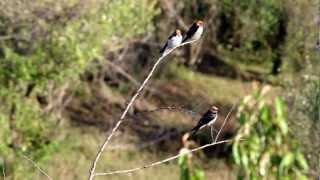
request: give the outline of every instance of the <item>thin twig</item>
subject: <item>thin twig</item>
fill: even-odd
[[[165,163],[172,160],[176,159],[181,156],[187,154],[189,154],[193,152],[201,150],[207,147],[213,146],[219,144],[230,142],[232,141],[232,139],[228,140],[224,140],[217,142],[217,139],[220,133],[224,126],[226,121],[229,119],[230,115],[233,110],[235,106],[235,104],[234,103],[228,114],[225,118],[224,122],[220,128],[220,129],[216,137],[216,140],[213,142],[209,144],[204,145],[197,148],[192,149],[183,153],[180,152],[180,153],[174,156],[167,158],[163,160],[159,161],[140,167],[131,169],[123,170],[119,170],[106,173],[97,173],[93,176],[100,176],[118,174],[125,174],[130,173],[155,166]],[[215,130],[212,125],[211,129],[211,133],[214,129]]]
[[[121,174],[125,174],[130,173],[144,169],[152,167],[159,165],[160,165],[169,161],[171,161],[180,157],[180,156],[192,153],[206,148],[212,146],[219,144],[231,142],[233,140],[229,139],[231,140],[225,140],[208,144],[192,149],[183,153],[180,153],[174,156],[167,158],[163,160],[159,161],[146,165],[136,168],[124,170],[120,170],[104,173],[96,173],[95,176],[103,176],[108,175]]]
[[[185,31],[189,30],[188,29],[188,26],[186,24],[183,20],[181,16],[179,15],[180,13],[175,10],[178,8],[174,7],[173,1],[163,0],[165,1],[159,1],[164,5],[165,11],[163,12],[166,12],[170,20],[171,19],[175,19],[178,23],[179,27],[180,27]]]
[[[212,142],[216,142],[214,140],[213,132],[213,128],[214,128],[212,124],[210,128],[212,129],[210,129],[211,133],[210,131],[211,135]]]
[[[170,132],[166,134],[152,140],[145,142],[144,142],[140,144],[125,144],[121,145],[109,146],[109,149],[114,150],[121,150],[119,149],[126,150],[139,150],[155,144],[159,143],[159,142],[167,139],[174,135],[177,135],[184,131],[177,131],[175,132]]]
[[[139,82],[124,70],[118,65],[108,60],[105,61],[106,65],[107,65],[114,68],[119,73],[128,80],[134,84],[134,85],[139,86]]]
[[[22,154],[20,155],[28,161],[31,162],[34,166],[35,167],[44,175],[49,179],[52,180],[54,179],[52,178],[43,170],[31,159],[26,156]]]
[[[191,41],[181,44],[181,45],[171,49],[166,53],[165,53],[160,57],[158,59],[153,66],[151,70],[141,85],[138,89],[136,93],[134,94],[120,117],[120,118],[114,127],[109,135],[103,143],[99,149],[97,154],[93,162],[89,171],[89,175],[88,180],[93,180],[96,167],[97,163],[99,160],[102,153],[113,136],[123,121],[125,119],[126,115],[133,104],[142,91],[153,74],[157,67],[164,58],[174,50],[179,47],[193,42],[195,41]]]
[[[215,133],[219,133],[218,132],[214,127],[213,125],[210,126],[211,130],[211,134],[212,142],[216,142],[214,140],[215,138],[213,136],[213,130]],[[222,129],[222,126],[221,127]]]
[[[224,120],[224,121],[218,132],[214,141],[215,142],[217,142],[218,139],[220,134],[226,123],[229,118],[229,117],[231,114],[231,113],[235,107],[235,103],[234,103],[231,108],[226,117]]]
[[[138,81],[124,70],[118,65],[113,63],[113,62],[107,60],[105,61],[106,65],[107,65],[111,67],[121,75],[128,80],[135,86],[139,87],[140,85]],[[146,89],[150,91],[152,93],[156,93],[159,92],[155,89],[150,87],[146,87]]]
[[[149,110],[141,111],[137,112],[136,115],[138,115],[148,113],[152,113],[162,111],[168,110],[169,111],[176,111],[185,113],[189,114],[193,116],[201,116],[198,113],[191,110],[183,107],[173,106],[168,106],[166,107],[161,107]]]

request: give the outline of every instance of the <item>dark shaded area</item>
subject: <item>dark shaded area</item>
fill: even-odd
[[[239,39],[239,38],[235,32],[236,24],[236,19],[235,15],[233,11],[227,12],[222,11],[222,12],[219,13],[217,17],[218,24],[216,36],[217,41],[226,47],[226,46],[231,45],[231,48],[239,48],[241,45]]]
[[[197,70],[203,73],[216,75],[216,76],[232,78],[233,79],[237,79],[241,78],[241,72],[232,66],[228,64],[224,61],[218,57],[214,55],[207,53],[202,56],[202,60],[199,64],[198,63]]]
[[[272,83],[264,76],[265,75],[258,72],[252,71],[242,71],[235,67],[225,62],[225,61],[214,55],[209,53],[205,53],[202,57],[202,58],[201,62],[197,65],[197,70],[200,72],[226,78],[234,79],[238,79],[244,81],[250,81],[255,80],[261,82],[268,83]]]
[[[266,38],[270,41],[268,43],[270,44],[271,48],[275,51],[275,55],[273,60],[272,73],[273,75],[277,75],[280,73],[282,64],[282,50],[281,52],[282,47],[281,46],[285,43],[285,39],[287,35],[287,25],[288,21],[287,20],[287,16],[283,13],[282,17],[279,22],[277,33],[274,38]]]

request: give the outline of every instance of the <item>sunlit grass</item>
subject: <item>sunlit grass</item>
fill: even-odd
[[[209,75],[198,72],[193,71],[183,66],[178,66],[173,63],[170,66],[170,73],[174,73],[175,77],[172,79],[180,80],[184,81],[186,87],[188,87],[190,91],[196,91],[208,97],[211,102],[219,102],[225,104],[232,104],[238,99],[250,93],[252,88],[250,82],[244,82],[236,80]]]

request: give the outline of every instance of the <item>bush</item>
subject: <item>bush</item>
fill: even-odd
[[[247,0],[245,1],[233,0],[211,1],[191,0],[185,0],[187,1],[175,3],[175,10],[179,11],[187,25],[196,19],[205,19],[206,28],[205,39],[201,49],[204,55],[211,54],[245,72],[247,71],[262,74],[272,74],[276,75],[281,72],[290,73],[303,70],[307,61],[317,61],[317,58],[313,56],[317,38],[317,28],[315,22],[311,20],[315,18],[313,14],[318,11],[317,0],[303,1],[279,1],[271,0],[265,1]],[[204,57],[197,58],[197,61],[211,61],[215,65],[215,60]],[[271,81],[275,78],[270,77]]]
[[[192,161],[192,154],[185,154],[181,156],[180,156],[178,160],[178,162],[180,169],[180,180],[204,180],[205,178],[204,172],[196,163]],[[184,151],[188,151],[190,150],[186,148],[182,148],[180,151],[180,153],[184,153]]]
[[[20,0],[5,0],[0,2],[0,107],[0,142],[0,153],[7,162],[10,157],[13,170],[9,174],[14,174],[15,170],[23,167],[15,154],[22,153],[37,161],[47,159],[57,146],[54,136],[56,129],[52,119],[57,119],[53,114],[48,114],[44,112],[43,106],[50,104],[50,99],[55,100],[53,92],[64,85],[77,80],[79,75],[87,69],[93,59],[102,59],[104,45],[114,48],[121,47],[125,42],[126,38],[143,33],[151,28],[150,22],[157,12],[154,0],[139,0],[135,1],[127,0],[95,1],[80,0],[36,1],[31,2]]]
[[[308,168],[308,164],[302,152],[298,142],[293,136],[288,126],[284,100],[280,97],[275,98],[273,105],[269,105],[264,101],[263,97],[266,91],[266,88],[252,96],[246,97],[240,107],[238,115],[240,123],[240,127],[233,144],[233,158],[239,169],[239,179],[260,179],[264,178],[269,179],[307,179],[306,175]]]

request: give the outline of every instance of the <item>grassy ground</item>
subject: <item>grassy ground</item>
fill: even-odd
[[[66,149],[59,151],[47,165],[42,167],[55,179],[86,179],[91,161],[105,133],[97,133],[95,129],[85,130],[88,133],[84,133],[84,129],[72,127],[72,135],[65,141],[74,143],[66,145]],[[140,149],[132,150],[134,149],[116,149],[121,144],[133,143],[132,142],[128,142],[121,137],[117,137],[110,145],[111,150],[107,150],[102,156],[97,169],[98,172],[105,172],[137,167],[165,158],[175,154],[170,152],[157,152],[156,150]],[[155,167],[146,169],[130,174],[106,176],[99,177],[95,179],[110,179],[114,180],[127,179],[149,180],[148,179],[160,180],[164,178],[170,180],[179,179],[179,167],[176,160]],[[200,158],[196,160],[205,168],[206,179],[233,179],[234,175],[230,173],[230,169],[224,160],[218,159],[205,160],[205,165]],[[34,179],[42,179],[45,177],[39,175],[36,170],[34,173]]]
[[[218,77],[208,74],[203,74],[198,72],[192,71],[182,66],[175,66],[174,64],[170,66],[172,72],[176,72],[176,81],[183,81],[186,87],[190,89],[189,93],[192,93],[189,95],[197,94],[201,94],[206,97],[208,97],[208,100],[213,103],[217,102],[225,105],[229,104],[233,104],[236,100],[245,95],[250,93],[252,89],[251,82],[245,82],[237,80],[226,78]],[[190,96],[193,97],[195,96]]]

